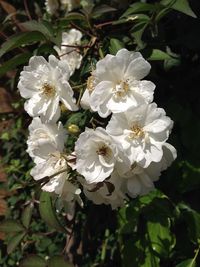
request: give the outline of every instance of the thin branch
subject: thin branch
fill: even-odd
[[[27,0],[22,1],[24,2],[25,11],[30,21],[31,19],[32,21],[32,18],[29,11],[27,3]]]

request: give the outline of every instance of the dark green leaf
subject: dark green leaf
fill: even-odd
[[[190,237],[194,243],[198,243],[198,241],[200,238],[200,214],[194,210],[192,209],[188,206],[183,204],[179,204],[178,207],[181,211],[182,216],[183,220],[185,220],[188,226],[188,230]]]
[[[111,54],[115,55],[118,51],[119,50],[123,48],[124,48],[124,44],[119,40],[115,38],[111,38],[113,39],[110,39],[110,43],[109,50]]]
[[[23,225],[27,228],[29,227],[32,215],[33,208],[34,206],[32,202],[31,204],[30,204],[26,207],[25,208],[22,214],[22,218],[21,218]]]
[[[20,65],[25,64],[29,59],[32,55],[31,53],[24,53],[22,54],[16,55],[16,56],[5,62],[0,66],[0,77],[4,75],[6,72],[11,70],[19,66]]]
[[[142,41],[142,37],[145,30],[147,26],[147,23],[142,21],[143,22],[140,22],[136,23],[132,29],[131,30],[132,36],[133,36],[138,47],[136,48],[139,50],[144,48],[145,46],[144,42]]]
[[[114,8],[104,4],[105,5],[98,6],[93,9],[91,16],[94,18],[96,18],[100,16],[105,13],[117,11],[118,10]]]
[[[27,30],[30,31],[37,31],[42,33],[47,39],[51,39],[52,38],[54,34],[53,29],[50,23],[46,21],[43,21],[39,22],[35,20],[31,20],[33,21],[28,21],[20,24]]]
[[[7,233],[14,232],[20,232],[25,230],[25,228],[19,223],[13,220],[4,220],[4,221],[0,223],[0,231],[3,232]]]
[[[73,265],[68,262],[63,258],[65,257],[59,256],[55,256],[51,258],[48,262],[48,267],[73,267]]]
[[[12,253],[22,240],[25,236],[26,234],[24,231],[23,233],[19,233],[12,237],[9,241],[7,247],[7,252],[8,254]]]
[[[42,218],[49,226],[58,230],[59,231],[66,232],[65,228],[62,226],[58,219],[56,215],[55,209],[53,206],[50,194],[46,192],[42,192],[40,198],[40,202],[39,206],[40,214]]]
[[[174,1],[170,0],[162,0],[160,3],[166,6],[168,6],[168,4],[171,8],[181,12],[187,15],[191,16],[195,18],[197,18],[197,17],[193,11],[192,10],[189,4],[188,0],[178,0]],[[172,2],[172,6],[171,4]]]
[[[142,3],[138,2],[133,4],[132,4],[120,18],[128,17],[128,16],[132,14],[137,13],[148,11],[153,11],[155,9],[155,5],[146,3]]]
[[[86,21],[86,19],[85,15],[82,14],[77,12],[72,12],[68,13],[65,17],[60,19],[61,22],[75,20],[82,20]]]
[[[196,263],[195,259],[188,259],[183,261],[177,265],[175,266],[178,267],[196,267]]]
[[[37,42],[41,41],[46,40],[45,36],[42,33],[38,32],[34,31],[36,32],[27,32],[18,34],[10,37],[7,41],[3,43],[0,49],[0,57],[1,57],[6,53],[13,49],[21,46],[22,45],[28,45]]]
[[[41,257],[37,255],[31,255],[21,261],[19,266],[22,267],[47,267],[46,261]]]

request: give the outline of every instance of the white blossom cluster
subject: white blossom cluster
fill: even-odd
[[[67,132],[60,121],[60,102],[69,110],[75,111],[79,108],[76,103],[69,81],[70,77],[81,64],[81,55],[76,51],[72,51],[71,56],[61,55],[70,51],[63,43],[79,43],[82,35],[75,30],[71,30],[68,34],[63,34],[63,41],[60,48],[55,48],[60,56],[60,60],[51,55],[48,62],[43,57],[35,56],[30,59],[29,66],[25,66],[21,74],[18,86],[22,97],[26,98],[25,111],[34,119],[29,127],[28,147],[27,151],[35,163],[35,167],[31,170],[31,174],[35,180],[41,180],[42,189],[49,192],[54,192],[67,202],[76,201],[82,203],[80,196],[81,189],[87,198],[91,200],[96,204],[109,204],[114,209],[123,205],[125,200],[146,194],[154,188],[154,181],[158,180],[161,174],[173,161],[176,157],[176,149],[166,141],[174,124],[162,108],[158,108],[153,101],[155,85],[151,81],[141,80],[150,72],[150,65],[139,52],[131,52],[126,49],[120,49],[115,56],[109,54],[97,62],[96,67],[87,81],[87,87],[81,99],[81,107],[98,113],[100,117],[109,119],[106,128],[98,127],[94,129],[86,128],[79,136],[75,144],[74,151],[70,156],[65,151],[65,143],[67,139]]]

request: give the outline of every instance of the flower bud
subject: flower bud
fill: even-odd
[[[80,132],[80,127],[79,129],[78,125],[74,124],[70,124],[67,128],[68,132],[71,134],[76,134]]]

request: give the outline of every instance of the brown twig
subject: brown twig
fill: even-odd
[[[24,3],[25,11],[30,21],[31,19],[32,21],[32,18],[29,11],[28,7],[27,0],[24,0],[23,3]]]

